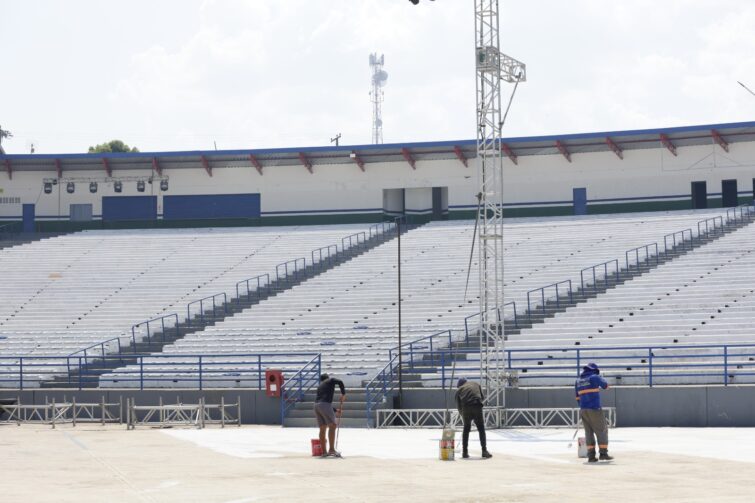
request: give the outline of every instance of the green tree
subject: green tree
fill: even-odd
[[[87,153],[117,153],[140,152],[136,147],[131,148],[122,141],[120,140],[111,140],[111,141],[94,146],[95,147],[90,146]]]

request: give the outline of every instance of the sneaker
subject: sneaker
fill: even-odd
[[[599,456],[599,460],[604,461],[610,461],[614,459],[612,456],[611,456],[606,452],[601,452]]]
[[[482,454],[482,458],[487,459],[492,458],[492,454],[487,451],[488,450],[483,450]]]
[[[587,461],[589,463],[597,463],[598,461],[598,459],[596,457],[592,456],[593,457],[589,457]]]
[[[341,453],[337,451],[331,451],[326,455],[329,457],[341,457]]]
[[[468,453],[469,452],[463,452],[462,457],[462,458],[467,459],[471,458],[470,457]]]

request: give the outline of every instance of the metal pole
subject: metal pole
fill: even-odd
[[[402,324],[401,301],[401,222],[399,218],[397,221],[397,262],[398,284],[398,365],[399,398],[398,408],[402,408],[403,399],[402,358]]]

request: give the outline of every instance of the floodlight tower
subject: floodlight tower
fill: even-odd
[[[501,86],[503,82],[518,83],[526,80],[526,68],[524,64],[500,52],[498,0],[475,0],[477,139],[477,155],[479,186],[478,239],[480,306],[479,326],[480,342],[480,368],[481,380],[485,388],[488,406],[505,407],[504,389],[506,384],[504,347],[505,343],[503,316],[504,294],[503,190],[504,186],[501,132],[503,124]]]
[[[372,72],[370,97],[373,105],[372,122],[372,142],[375,144],[383,144],[382,119],[382,103],[384,99],[383,86],[386,84],[388,76],[387,72],[383,70],[384,60],[384,55],[378,56],[376,52],[369,55],[369,62]]]

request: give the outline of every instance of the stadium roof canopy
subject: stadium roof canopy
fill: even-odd
[[[113,170],[153,169],[160,175],[163,169],[203,169],[211,176],[213,167],[255,167],[262,175],[267,167],[300,165],[312,172],[314,166],[326,164],[354,164],[363,169],[370,163],[402,161],[413,167],[416,161],[447,159],[456,159],[465,164],[476,156],[476,140],[453,141],[289,148],[159,152],[78,154],[0,154],[0,166],[11,176],[14,171],[57,171],[59,178],[65,170],[85,170],[104,171],[110,176]],[[503,154],[515,163],[523,156],[557,154],[571,161],[572,155],[590,152],[613,152],[618,160],[623,159],[623,151],[663,147],[676,156],[677,149],[694,145],[717,144],[727,152],[730,143],[755,141],[755,121],[748,122],[653,129],[526,137],[504,138],[502,145]]]

